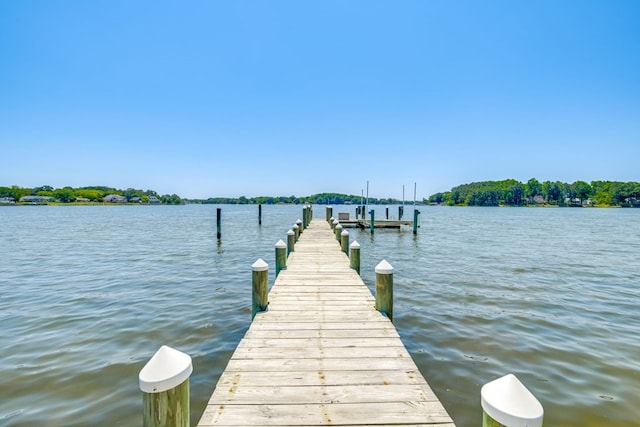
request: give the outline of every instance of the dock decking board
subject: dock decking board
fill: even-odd
[[[287,269],[280,272],[269,294],[269,310],[256,316],[220,378],[198,426],[307,426],[330,425],[393,425],[455,427],[453,422],[421,374],[401,341],[395,328],[387,318],[374,309],[375,299],[355,271],[349,268],[349,261],[326,222],[315,218],[304,231],[287,261]]]

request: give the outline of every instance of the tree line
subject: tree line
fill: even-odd
[[[213,197],[206,199],[192,199],[186,201],[189,203],[212,204],[263,204],[267,205],[276,204],[316,204],[329,205],[350,204],[357,205],[362,202],[362,196],[350,195],[338,193],[321,193],[302,197],[292,196],[264,196],[248,198],[244,196],[236,198]],[[397,204],[402,202],[394,198],[368,198],[368,204]]]
[[[81,202],[103,203],[106,196],[111,195],[123,196],[126,202],[143,203],[148,203],[153,202],[163,204],[181,204],[182,200],[177,194],[167,195],[160,195],[156,192],[152,190],[144,190],[129,188],[123,190],[105,186],[92,186],[76,188],[69,187],[57,188],[46,185],[38,187],[30,188],[16,186],[8,187],[0,186],[0,198],[19,202],[24,196],[37,196],[49,198],[53,201],[64,203]]]
[[[434,204],[469,206],[522,206],[535,205],[572,206],[605,206],[640,207],[640,182],[594,181],[590,183],[583,181],[576,181],[570,184],[557,181],[545,181],[541,183],[536,178],[532,178],[525,183],[520,182],[514,179],[508,179],[500,181],[488,181],[471,183],[454,187],[449,191],[432,195],[428,198],[428,202]]]

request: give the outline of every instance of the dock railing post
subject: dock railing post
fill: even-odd
[[[330,222],[331,228],[335,233],[335,227],[338,223],[339,221],[333,217],[331,217]]]
[[[295,239],[296,244],[299,239],[300,231],[298,224],[297,226],[297,224],[293,224],[295,225],[292,227],[293,232],[294,230],[295,238]]]
[[[331,223],[332,219],[332,206],[327,206],[326,209],[326,220]]]
[[[190,426],[190,411],[189,378],[193,370],[190,356],[173,348],[163,345],[144,366],[139,374],[139,387],[143,393],[143,427],[173,426],[186,427]]]
[[[485,384],[481,389],[481,404],[483,411],[483,427],[504,427],[517,426],[538,427],[542,426],[544,411],[542,405],[524,385],[523,385],[514,374],[509,374]]]
[[[342,225],[338,223],[338,224],[335,225],[335,236],[337,241],[340,242],[342,229]]]
[[[299,233],[302,234],[304,230],[304,225],[302,220],[300,219],[299,218],[296,222],[296,226],[297,224],[299,228]]]
[[[268,304],[268,264],[260,258],[252,265],[252,320],[258,312],[266,311]]]
[[[347,230],[343,230],[340,235],[341,237],[341,241],[340,239],[341,245],[341,249],[348,257],[349,253],[349,233]]]
[[[417,234],[418,220],[418,216],[420,213],[421,212],[416,209],[414,209],[413,222],[413,234]]]
[[[307,216],[307,212],[308,210],[306,204],[304,207],[303,205],[303,210],[302,219],[304,228],[306,228],[308,227]]]
[[[287,249],[287,245],[282,240],[278,240],[275,246],[275,252],[276,272],[276,278],[281,270],[286,269]]]
[[[370,230],[373,234],[374,231],[375,225],[375,210],[373,209],[371,209],[370,214]]]
[[[295,251],[295,233],[291,228],[287,233],[287,257],[290,253]]]
[[[393,320],[393,268],[386,260],[382,260],[375,268],[376,278],[376,293],[375,298],[376,304],[375,309],[386,314],[391,321]]]
[[[216,215],[217,233],[217,239],[221,239],[221,208],[217,208],[216,211]]]
[[[360,272],[360,244],[356,241],[354,241],[350,246],[350,268],[355,269],[359,276]]]

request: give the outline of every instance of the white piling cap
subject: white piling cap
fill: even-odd
[[[344,230],[341,232],[341,236],[348,236],[349,234],[350,233],[346,230]]]
[[[375,273],[382,274],[393,274],[394,269],[393,268],[386,260],[382,260],[375,268]]]
[[[343,228],[341,224],[337,223],[336,222],[336,227],[334,228],[341,229]]]
[[[257,272],[260,271],[267,271],[268,269],[268,265],[263,259],[259,258],[252,266],[253,271]]]
[[[282,240],[280,239],[275,245],[276,248],[281,248],[279,249],[285,248],[287,247],[286,243]]]
[[[193,370],[191,359],[189,355],[167,346],[163,345],[152,357],[142,369],[139,374],[139,388],[146,393],[160,393],[171,389],[183,383],[191,374]]]
[[[335,218],[332,216],[331,218],[330,216],[330,220],[333,224],[333,221],[335,221]]]
[[[356,241],[358,240],[354,240],[352,244],[351,242],[350,248],[358,249],[360,248],[360,244]]]
[[[296,222],[296,224],[302,224],[302,220],[301,219],[297,219]]]
[[[288,236],[295,235],[295,232],[291,229],[289,229],[287,233]]]
[[[511,427],[541,427],[544,413],[542,405],[524,385],[512,374],[508,374],[486,384],[481,389],[481,405],[484,411],[492,418],[499,423]]]
[[[335,225],[339,224],[339,221],[336,219],[334,219],[333,224]]]
[[[295,231],[295,229],[299,229],[299,226],[296,224],[292,227]]]

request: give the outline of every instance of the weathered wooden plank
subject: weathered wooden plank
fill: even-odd
[[[416,384],[412,385],[402,384],[375,385],[359,384],[360,385],[310,386],[305,387],[293,386],[249,386],[243,387],[239,386],[229,390],[222,389],[216,389],[212,398],[216,403],[224,405],[235,404],[251,405],[272,404],[311,404],[366,403],[411,402],[431,402],[438,401],[431,389],[423,384]]]
[[[350,339],[357,338],[386,338],[388,337],[399,338],[397,331],[393,328],[383,326],[375,329],[288,329],[284,330],[279,328],[274,330],[265,328],[255,329],[249,329],[245,335],[245,339],[254,339],[258,338],[262,339],[285,338],[293,339],[308,338],[346,338]]]
[[[372,356],[377,355],[376,349],[389,348],[398,348],[405,349],[400,340],[396,336],[386,337],[380,337],[379,335],[372,337],[335,337],[331,338],[325,337],[295,338],[291,337],[269,338],[265,338],[264,336],[253,338],[247,336],[241,341],[237,347],[238,349],[245,348],[302,348],[306,349],[312,346],[320,348],[365,348]],[[408,352],[404,352],[408,357]]]
[[[409,358],[364,358],[360,359],[356,358],[316,358],[296,359],[292,358],[272,359],[235,359],[232,357],[227,366],[226,370],[233,371],[251,371],[278,372],[283,370],[298,371],[330,370],[337,371],[341,370],[350,371],[363,371],[386,370],[390,369],[409,370],[415,369],[415,363]]]
[[[393,425],[412,424],[421,424],[437,426],[451,424],[451,420],[439,402],[391,402],[386,404],[374,403],[287,405],[209,405],[202,417],[200,426],[227,425],[247,425],[247,420],[252,420],[252,425],[272,426],[277,425],[295,425],[299,426],[320,425],[368,425],[389,424]]]
[[[259,386],[312,386],[335,385],[374,385],[423,384],[428,386],[425,380],[417,369],[409,370],[342,371],[328,371],[324,370],[308,371],[293,371],[265,372],[259,371],[237,372],[225,371],[219,379],[217,387],[228,390],[232,387]]]
[[[286,358],[293,359],[320,359],[318,358],[330,359],[334,358],[338,359],[355,358],[360,359],[381,358],[410,357],[405,348],[400,346],[386,347],[318,347],[314,346],[304,347],[254,347],[249,344],[237,348],[232,358],[237,360],[242,359],[274,359],[281,360]]]

